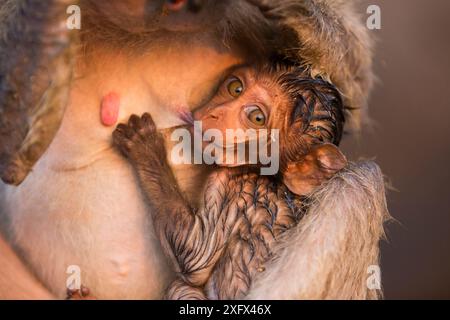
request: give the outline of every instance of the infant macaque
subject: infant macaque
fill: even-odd
[[[158,133],[150,115],[131,116],[128,125],[120,124],[114,133],[114,143],[133,164],[152,209],[154,225],[165,252],[174,262],[178,277],[167,291],[167,299],[235,299],[244,298],[256,274],[265,271],[265,263],[271,258],[273,246],[282,233],[298,223],[305,211],[307,196],[347,164],[346,159],[336,146],[341,139],[343,120],[342,101],[339,93],[330,83],[306,76],[306,71],[296,66],[279,65],[273,66],[238,68],[223,82],[210,102],[193,114],[194,120],[202,122],[202,130],[217,129],[225,134],[225,129],[279,129],[279,174],[272,176],[262,176],[259,171],[263,164],[221,164],[209,178],[203,191],[203,201],[199,210],[195,210],[188,204],[178,186],[167,160],[167,154],[162,136]],[[269,133],[265,138],[270,146],[272,137]]]

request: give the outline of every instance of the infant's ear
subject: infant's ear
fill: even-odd
[[[347,165],[347,159],[335,145],[327,143],[313,147],[309,153],[301,160],[297,162],[292,162],[288,163],[286,169],[283,173],[283,181],[290,191],[298,195],[307,195],[311,193],[324,182],[328,180]]]

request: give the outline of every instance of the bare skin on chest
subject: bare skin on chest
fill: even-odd
[[[223,70],[239,62],[238,58],[228,54],[223,54],[212,48],[199,45],[193,48],[185,43],[189,50],[181,44],[152,50],[142,55],[129,55],[100,51],[79,61],[66,112],[60,129],[49,149],[39,161],[27,180],[18,188],[2,186],[3,208],[2,223],[9,231],[8,236],[40,279],[57,297],[64,298],[66,293],[67,268],[73,265],[80,266],[82,283],[94,292],[97,298],[159,298],[172,277],[172,272],[161,252],[159,242],[154,235],[148,207],[130,166],[111,145],[111,136],[114,126],[102,125],[101,110],[102,100],[110,91],[120,95],[120,105],[117,116],[117,122],[126,119],[130,114],[148,112],[154,115],[159,128],[169,128],[183,123],[178,114],[195,106],[207,98],[212,85]],[[202,168],[189,166],[173,167],[182,189],[198,189],[204,180],[205,172]]]

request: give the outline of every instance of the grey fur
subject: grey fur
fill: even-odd
[[[275,250],[276,256],[266,268],[266,272],[254,281],[247,299],[376,299],[381,297],[381,290],[370,290],[367,286],[369,266],[379,264],[379,240],[384,237],[383,223],[390,218],[386,204],[384,182],[380,168],[373,162],[362,162],[355,164],[351,164],[327,183],[313,195],[313,202],[308,212],[296,227],[283,234],[284,240],[278,241]],[[295,243],[295,251],[291,245]]]

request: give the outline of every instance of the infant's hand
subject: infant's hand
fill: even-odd
[[[131,116],[127,124],[119,124],[113,133],[113,143],[124,155],[132,161],[139,163],[150,163],[161,158],[165,159],[166,152],[163,137],[157,130],[154,122],[150,114],[146,113],[141,117],[134,115]]]

